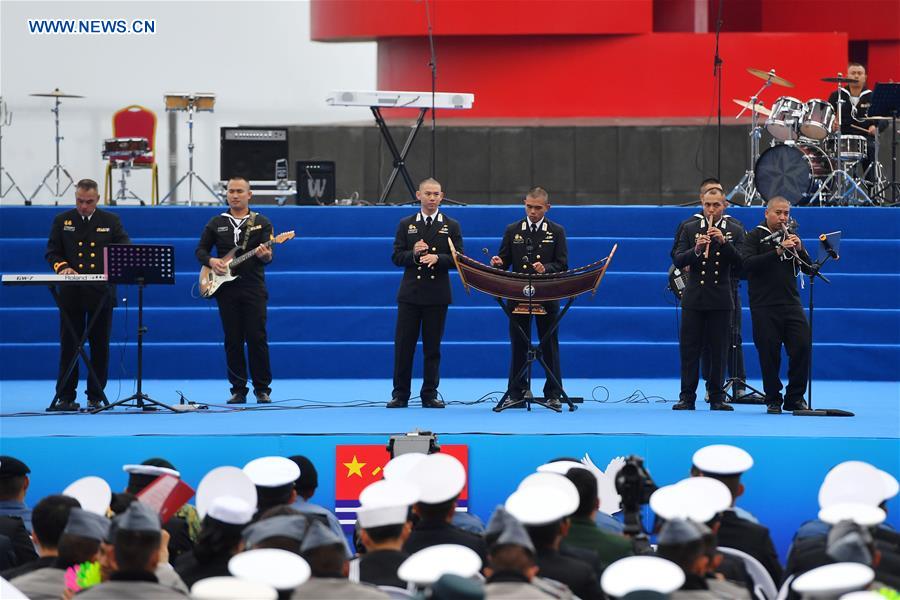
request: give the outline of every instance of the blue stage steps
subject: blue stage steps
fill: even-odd
[[[275,378],[343,377],[382,378],[391,376],[395,295],[401,272],[390,263],[392,237],[398,220],[416,209],[408,207],[262,207],[278,232],[294,228],[298,238],[276,248],[276,260],[266,273],[270,295],[269,332]],[[566,377],[672,377],[678,374],[677,313],[665,286],[674,229],[695,209],[670,207],[554,207],[548,216],[568,228],[571,268],[605,257],[614,243],[620,244],[615,259],[595,298],[580,297],[561,326],[563,372]],[[843,229],[842,258],[825,266],[832,285],[816,284],[814,374],[825,379],[899,380],[900,357],[900,212],[889,209],[806,208],[794,210],[803,240],[813,249],[817,233]],[[147,208],[116,208],[135,243],[170,243],[176,247],[177,283],[173,286],[150,286],[145,293],[145,320],[150,329],[145,345],[145,376],[152,378],[225,377],[220,327],[215,303],[196,298],[197,263],[192,254],[201,228],[220,208],[181,207]],[[0,379],[53,379],[56,372],[58,317],[47,289],[4,287],[0,294]],[[468,296],[453,273],[454,304],[448,317],[442,364],[443,377],[494,377],[506,375],[509,361],[506,320],[494,300],[474,291]],[[7,248],[0,261],[2,273],[46,272],[43,256],[48,228],[58,207],[1,207],[0,236]],[[495,254],[504,226],[522,215],[522,207],[446,207],[446,212],[461,222],[467,254],[483,261],[482,247]],[[119,286],[110,377],[133,377],[138,294],[133,286]],[[743,288],[745,360],[751,377],[759,375]],[[762,220],[762,208],[736,208],[729,211],[751,227]]]

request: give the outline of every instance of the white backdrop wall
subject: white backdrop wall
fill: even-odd
[[[366,108],[326,107],[324,99],[331,89],[375,89],[377,46],[373,43],[318,43],[309,41],[309,3],[304,1],[205,1],[55,2],[0,0],[0,94],[13,114],[11,127],[3,127],[2,162],[29,197],[54,162],[52,99],[31,97],[31,93],[60,90],[86,98],[65,100],[61,107],[62,163],[76,180],[89,176],[101,183],[105,164],[101,156],[101,141],[112,136],[111,116],[116,110],[130,104],[140,104],[157,112],[157,154],[162,198],[174,182],[169,180],[167,158],[169,143],[163,97],[166,92],[214,92],[217,96],[215,111],[195,114],[195,170],[211,184],[219,177],[219,127],[235,125],[279,125],[369,121],[372,117]],[[30,35],[28,19],[155,19],[156,35]],[[177,113],[178,175],[187,171],[187,113]],[[150,197],[150,173],[142,171],[132,174],[128,185],[143,197]],[[6,204],[22,204],[22,198],[13,191],[1,201]],[[35,203],[53,203],[55,199],[45,191],[35,198]],[[181,201],[187,197],[185,185],[179,189]],[[67,204],[73,197],[71,189],[64,200]]]

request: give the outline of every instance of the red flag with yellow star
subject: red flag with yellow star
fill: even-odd
[[[356,511],[359,507],[359,495],[368,485],[382,479],[384,467],[390,459],[390,455],[386,448],[386,444],[336,445],[335,499],[335,510],[344,530],[348,535],[352,533],[356,520]],[[441,452],[455,457],[462,463],[467,475],[467,482],[460,495],[457,510],[467,510],[468,502],[468,447],[464,445],[441,445]]]

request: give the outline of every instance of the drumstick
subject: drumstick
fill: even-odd
[[[866,133],[870,133],[868,131],[868,129],[854,125],[855,124],[850,124],[850,126]]]

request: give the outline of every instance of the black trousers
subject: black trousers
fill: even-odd
[[[511,397],[515,399],[522,398],[528,389],[527,373],[517,378],[525,363],[531,337],[531,329],[532,315],[512,315],[509,324],[509,332],[511,347],[511,359],[509,375],[508,388]],[[539,345],[545,363],[556,377],[558,384],[554,382],[548,375],[544,385],[543,394],[545,398],[560,398],[562,394],[562,378],[560,364],[558,333],[558,329]],[[559,302],[546,302],[543,307],[547,310],[547,315],[533,315],[539,338],[543,339],[555,320],[559,311]],[[529,342],[524,341],[519,331],[518,326],[527,333]],[[520,303],[509,301],[508,305],[511,310]]]
[[[440,349],[448,307],[447,305],[421,305],[399,302],[395,335],[393,387],[392,397],[406,401],[410,398],[413,360],[416,346],[421,331],[424,361],[423,383],[420,394],[423,400],[436,400],[440,376],[439,371],[441,354]]]
[[[59,390],[59,398],[61,402],[76,401],[76,389],[79,377],[79,363],[77,363],[69,377],[65,381],[61,380],[76,350],[77,344],[95,313],[104,295],[109,295],[88,337],[91,365],[99,381],[99,389],[89,376],[86,384],[88,400],[97,401],[101,400],[108,379],[109,345],[111,330],[114,292],[105,286],[60,286],[59,291],[61,311],[66,315],[73,326],[77,337],[70,335],[60,314],[60,350],[59,369],[57,381],[61,384]]]
[[[731,310],[698,310],[683,308],[680,337],[681,379],[680,401],[695,402],[700,373],[699,365],[701,353],[706,349],[709,353],[709,366],[706,380],[711,402],[723,402],[725,398],[723,392],[725,368],[731,336],[730,334]]]
[[[744,382],[746,378],[745,366],[742,345],[742,312],[739,292],[735,289],[734,297],[735,307],[733,314],[733,332],[731,321],[726,331],[728,338],[728,350],[726,366],[727,373],[730,378],[738,379]],[[701,370],[702,376],[707,385],[707,390],[709,390],[710,355],[708,347],[704,346],[701,356]],[[736,388],[741,389],[740,384]]]
[[[224,332],[224,345],[231,393],[248,393],[247,361],[255,393],[271,393],[270,386],[272,379],[266,327],[268,293],[264,287],[227,284],[221,287],[215,296],[217,301]],[[247,353],[245,361],[245,344]]]
[[[758,352],[767,404],[782,404],[782,383],[780,378],[781,350],[783,344],[788,356],[788,383],[784,396],[784,404],[790,406],[801,401],[807,388],[810,359],[810,329],[802,305],[781,305],[751,308],[754,343]]]

